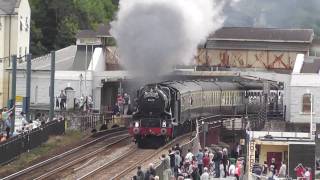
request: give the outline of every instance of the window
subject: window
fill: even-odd
[[[311,94],[305,94],[303,95],[302,104],[302,112],[305,113],[310,113],[311,111]]]

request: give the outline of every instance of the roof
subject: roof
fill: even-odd
[[[91,30],[82,30],[78,31],[78,33],[76,34],[76,38],[94,38],[98,35],[97,34],[95,31]]]
[[[312,29],[288,29],[268,28],[264,28],[242,27],[223,27],[215,32],[215,33],[210,35],[209,40],[219,40],[242,41],[257,41],[280,42],[306,42],[311,43],[313,39],[314,33]]]
[[[109,32],[111,28],[109,24],[100,24],[97,29],[96,34],[97,32],[97,37],[111,37],[111,36],[110,32]]]
[[[311,73],[318,74],[320,69],[320,57],[315,57],[313,58],[312,58],[308,60],[305,59],[304,61],[300,72],[303,73]]]
[[[107,24],[99,24],[99,25],[96,31],[92,30],[82,30],[78,31],[77,36],[76,34],[76,38],[89,38],[106,37],[111,37],[110,32],[109,34],[110,26],[109,24],[105,25]]]
[[[76,45],[72,45],[65,48],[58,50],[55,55],[56,57],[56,65],[55,69],[64,71],[63,70],[67,71],[68,70],[72,70],[72,66],[74,61],[77,49],[77,47]],[[52,55],[48,54],[47,55],[32,59],[32,70],[49,71],[51,67],[51,56]],[[17,65],[17,69],[26,69],[26,62],[24,62],[22,63]]]
[[[0,0],[0,15],[7,15],[14,14],[14,12],[15,8],[19,7],[21,0]]]

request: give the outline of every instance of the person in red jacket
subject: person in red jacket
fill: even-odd
[[[209,168],[210,158],[209,159],[209,154],[207,153],[206,152],[203,158],[203,167],[205,167]]]

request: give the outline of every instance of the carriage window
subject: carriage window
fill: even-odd
[[[310,113],[311,111],[311,94],[305,94],[303,95],[302,104],[302,112],[305,113]]]

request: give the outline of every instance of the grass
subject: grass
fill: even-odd
[[[15,160],[8,164],[0,168],[0,177],[2,173],[3,174],[12,173],[22,169],[30,164],[39,158],[48,156],[48,154],[50,154],[65,146],[79,142],[79,141],[85,137],[85,135],[79,131],[72,130],[68,130],[63,136],[54,136],[50,137],[48,141],[40,146],[22,154]]]

